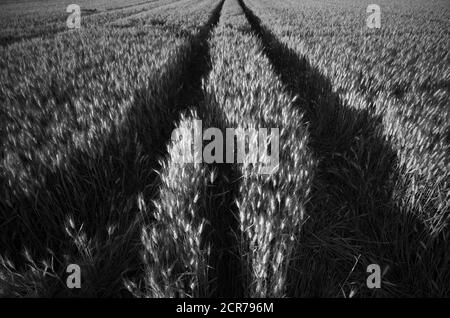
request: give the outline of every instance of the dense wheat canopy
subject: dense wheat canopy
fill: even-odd
[[[450,251],[448,247],[450,206],[450,9],[446,0],[379,0],[382,28],[367,28],[366,0],[325,1],[319,0],[80,0],[81,28],[68,29],[66,8],[72,1],[10,0],[0,3],[0,296],[25,297],[269,297],[387,297],[450,296]],[[271,131],[271,136],[242,138],[244,155],[239,162],[238,134],[211,151],[211,156],[223,155],[223,161],[184,161],[183,152],[193,149],[193,159],[212,149],[213,139],[174,138],[174,130],[196,134],[201,121],[200,134],[212,128],[223,137],[230,131]],[[378,263],[382,269],[383,289],[370,289],[366,287],[367,266]],[[66,288],[67,265],[78,264],[83,274],[82,289]],[[268,174],[261,168],[275,156],[277,161]],[[255,156],[251,145],[266,141]]]

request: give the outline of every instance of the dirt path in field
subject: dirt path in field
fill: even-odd
[[[293,282],[288,296],[342,296],[342,291],[349,292],[349,279],[358,281],[359,285],[350,287],[359,289],[359,295],[370,296],[371,291],[364,286],[366,265],[377,262],[391,269],[385,277],[386,281],[393,281],[398,285],[385,288],[386,295],[412,295],[417,292],[412,286],[415,280],[406,264],[428,260],[432,264],[432,255],[422,250],[420,244],[428,239],[422,234],[423,224],[419,220],[399,209],[395,195],[395,185],[398,180],[396,154],[393,148],[381,135],[381,119],[368,110],[359,110],[343,103],[333,89],[331,81],[310,63],[306,57],[300,56],[277,38],[245,4],[243,0],[239,1],[254,31],[263,43],[264,51],[282,82],[292,96],[299,96],[295,104],[305,113],[311,136],[310,147],[319,161],[318,169],[313,185],[313,191],[308,209],[310,218],[302,228],[301,246],[298,252],[298,280]],[[405,255],[404,249],[411,251],[411,255]],[[317,295],[317,290],[328,294]]]

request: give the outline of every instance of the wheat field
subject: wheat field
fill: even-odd
[[[377,0],[381,14],[381,28],[367,27],[367,0],[78,0],[80,28],[69,28],[67,7],[72,0],[7,0],[0,3],[0,297],[134,297],[155,298],[178,297],[243,297],[247,298],[316,297],[450,297],[450,251],[449,247],[450,191],[450,7],[447,0]],[[229,160],[230,148],[221,144],[210,154],[222,160],[206,161],[186,162],[182,152],[197,145],[190,140],[173,138],[173,131],[196,131],[198,122],[202,123],[203,138],[198,146],[206,148],[205,130],[213,127],[215,132],[276,130],[279,150],[271,138],[269,156],[277,155],[276,168],[263,174],[251,152],[252,136],[241,161]],[[381,268],[381,288],[367,288],[367,267],[374,263]],[[77,264],[81,270],[81,288],[67,288],[68,265]]]

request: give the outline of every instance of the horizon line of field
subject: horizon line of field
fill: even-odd
[[[72,32],[75,30],[68,30],[66,26],[58,28],[51,30],[44,30],[40,33],[28,35],[23,37],[18,38],[12,37],[0,38],[0,48],[7,48],[12,45],[20,43],[21,44],[27,41],[31,41],[40,38],[43,40],[50,40],[60,34]],[[147,14],[150,12],[162,9],[162,8],[174,5],[178,5],[185,2],[192,1],[190,0],[175,0],[172,2],[166,3],[162,3],[154,7],[138,12],[131,12],[124,16],[114,18],[110,21],[105,22],[102,27],[110,26],[112,28],[117,28],[118,26],[113,24],[117,22],[117,21],[124,20]],[[129,5],[117,8],[113,8],[102,11],[95,11],[95,9],[85,9],[87,13],[83,16],[93,17],[115,13],[121,10],[137,7],[159,1],[157,0],[149,0],[137,4]]]

